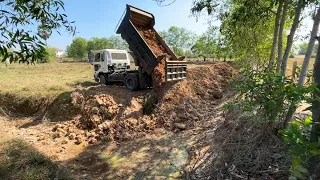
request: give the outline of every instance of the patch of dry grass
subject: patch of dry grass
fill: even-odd
[[[1,154],[0,155],[0,179],[28,179],[32,180],[43,179],[71,179],[67,173],[62,170],[48,158],[39,152],[34,148],[22,140],[15,139],[9,141],[5,143],[4,147],[0,149]]]
[[[71,91],[77,88],[81,88],[95,84],[93,77],[93,67],[88,63],[50,63],[33,65],[19,64],[9,64],[7,69],[4,64],[0,64],[0,93],[6,93],[15,94],[23,96],[47,96],[52,97],[57,95],[63,92]]]
[[[287,67],[286,71],[286,75],[291,76],[292,72],[292,68],[293,68],[294,61],[297,61],[297,67],[300,67],[301,69],[304,59],[304,55],[295,55],[295,57],[293,58],[289,58]],[[311,71],[313,70],[313,66],[315,61],[315,58],[311,58],[309,65],[308,70]]]

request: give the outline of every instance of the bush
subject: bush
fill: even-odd
[[[236,100],[236,103],[245,111],[251,112],[259,116],[262,120],[274,125],[280,125],[285,118],[286,113],[289,108],[290,104],[297,104],[304,100],[308,99],[309,93],[315,88],[315,84],[308,87],[303,87],[302,89],[298,89],[294,81],[285,77],[274,72],[269,72],[267,69],[262,71],[253,70],[249,70],[244,70],[241,77],[233,82],[234,89],[240,93],[240,94]]]
[[[294,58],[296,57],[292,54],[290,54],[289,58]]]
[[[46,50],[45,57],[43,61],[45,63],[50,62],[54,62],[56,59],[56,54],[54,49],[49,47],[47,47]]]
[[[285,142],[290,145],[290,149],[289,154],[293,156],[292,164],[290,168],[291,176],[301,179],[306,179],[310,175],[305,167],[308,162],[311,158],[317,158],[320,154],[320,142],[310,142],[310,133],[312,121],[312,117],[309,117],[304,120],[297,119],[290,123],[289,129],[281,130],[279,132],[283,137]]]

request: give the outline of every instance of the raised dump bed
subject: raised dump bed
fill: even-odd
[[[165,65],[164,69],[166,82],[171,81],[181,80],[186,78],[187,69],[186,66],[186,61],[180,61],[177,57],[160,36],[154,28],[155,23],[155,19],[153,14],[147,12],[129,5],[127,5],[126,12],[116,32],[128,43],[130,49],[135,56],[135,64],[140,67],[142,72],[146,72],[149,76],[153,73],[156,67],[164,61],[165,61]]]

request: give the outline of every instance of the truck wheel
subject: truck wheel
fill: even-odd
[[[125,87],[129,90],[133,91],[138,89],[139,87],[139,83],[138,76],[135,74],[129,73],[131,74],[127,74],[125,77],[124,81]]]
[[[100,84],[106,85],[107,83],[106,76],[103,74],[102,73],[99,77],[100,80]]]

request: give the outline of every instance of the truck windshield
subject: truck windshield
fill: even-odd
[[[111,56],[113,60],[126,60],[127,58],[127,57],[126,53],[111,53]]]

